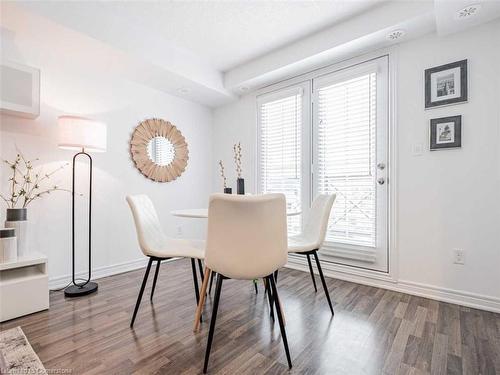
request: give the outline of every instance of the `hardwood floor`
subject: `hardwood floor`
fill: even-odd
[[[280,272],[278,286],[287,321],[287,332],[294,368],[288,372],[278,322],[272,323],[261,282],[256,296],[251,282],[228,280],[224,281],[209,369],[212,374],[500,374],[500,315],[353,283],[326,278],[336,313],[333,319],[321,286],[315,294],[310,274],[284,268]],[[99,290],[97,294],[77,299],[64,299],[63,292],[52,292],[50,310],[7,322],[0,326],[1,330],[20,325],[47,369],[71,369],[71,374],[200,374],[202,369],[211,308],[212,296],[208,297],[200,332],[192,333],[195,299],[189,260],[181,260],[162,265],[153,303],[149,302],[151,276],[133,329],[128,328],[144,271],[140,270],[99,280]]]

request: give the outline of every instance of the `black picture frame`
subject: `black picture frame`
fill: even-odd
[[[468,60],[467,59],[431,68],[425,70],[424,76],[425,84],[425,109],[442,106],[466,102],[468,101]],[[432,76],[439,73],[444,73],[449,70],[452,76],[452,69],[460,68],[460,92],[458,96],[451,98],[438,100],[434,99],[432,94],[434,87],[433,88]],[[440,78],[445,81],[444,85],[446,85],[446,81],[456,86],[455,75],[452,81],[450,81],[450,77],[444,77]],[[438,91],[438,87],[436,86],[435,90]]]
[[[461,114],[456,116],[452,116],[433,119],[430,120],[430,151],[459,148],[462,146],[462,118]]]

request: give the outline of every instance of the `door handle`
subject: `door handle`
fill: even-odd
[[[385,183],[385,179],[382,177],[377,179],[377,183],[380,185],[383,185]]]

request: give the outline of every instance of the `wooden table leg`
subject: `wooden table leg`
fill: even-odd
[[[200,319],[204,305],[206,296],[207,289],[210,278],[212,271],[205,267],[204,276],[200,292],[200,297],[198,305],[196,310],[194,323],[193,332],[196,332],[199,328],[200,323]]]

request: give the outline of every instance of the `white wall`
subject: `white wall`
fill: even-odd
[[[72,159],[73,152],[57,149],[57,116],[61,114],[80,114],[106,122],[108,126],[108,138],[107,153],[94,153],[93,228],[93,268],[102,274],[114,270],[142,264],[143,257],[138,247],[132,218],[125,200],[127,194],[147,193],[156,205],[166,233],[177,236],[177,225],[181,226],[184,236],[204,238],[204,221],[187,221],[173,218],[169,213],[173,209],[196,207],[206,207],[212,183],[212,112],[206,107],[141,86],[110,72],[109,55],[98,42],[45,21],[38,20],[22,14],[2,14],[2,57],[39,68],[41,72],[41,113],[39,118],[31,120],[2,115],[0,129],[0,154],[3,160],[15,158],[16,146],[30,158],[38,158],[46,170]],[[147,179],[138,172],[129,155],[129,139],[134,128],[142,119],[159,117],[170,121],[177,126],[186,138],[189,148],[189,163],[183,175],[172,183],[157,183]],[[29,206],[30,238],[33,249],[43,252],[49,256],[49,273],[52,280],[62,282],[71,271],[71,195],[65,192],[56,192]],[[71,188],[71,166],[67,168],[53,179],[64,187]],[[82,263],[79,269],[85,269],[86,246],[78,246],[78,260]],[[94,62],[88,68],[76,58],[81,55],[88,55]],[[8,170],[3,165],[1,187],[5,193]],[[79,51],[59,47],[61,39]],[[78,233],[81,240],[85,240],[85,227],[81,226]],[[2,223],[6,211],[2,208],[0,212]],[[80,204],[80,218],[86,213]]]
[[[482,27],[442,38],[431,36],[402,45],[399,51],[397,104],[398,118],[399,208],[398,213],[399,233],[399,270],[401,279],[497,297],[500,297],[500,166],[499,106],[500,102],[500,50],[498,46],[500,39],[500,22],[496,21]],[[465,58],[469,59],[469,103],[423,111],[423,69]],[[411,156],[411,144],[419,142],[428,145],[428,119],[462,114],[462,148],[457,150],[426,152],[420,157]],[[461,248],[466,250],[465,265],[452,265],[452,248]]]
[[[395,123],[397,134],[395,149],[397,162],[397,246],[398,259],[396,277],[399,281],[395,284],[380,282],[361,277],[351,277],[357,281],[385,286],[391,288],[500,310],[500,147],[499,116],[500,100],[500,50],[497,45],[500,38],[500,22],[496,22],[446,37],[431,35],[396,46],[391,52],[397,71],[396,96],[397,115]],[[241,139],[244,150],[244,175],[251,185],[255,180],[255,100],[250,93],[235,103],[217,109],[214,114],[214,158],[231,162],[231,145]],[[469,103],[424,111],[423,75],[426,68],[464,59],[469,59]],[[463,114],[463,147],[459,150],[428,152],[428,119]],[[465,249],[465,265],[453,265],[452,260],[452,248]],[[412,146],[421,142],[426,150],[422,156],[412,156]],[[220,180],[215,177],[214,188],[220,188]]]
[[[108,125],[108,152],[94,155],[94,269],[102,270],[122,264],[139,264],[142,258],[137,246],[132,220],[124,200],[126,194],[146,192],[157,204],[166,232],[176,236],[178,224],[182,226],[183,236],[204,237],[204,222],[175,219],[168,214],[171,209],[206,206],[208,194],[213,190],[222,191],[221,181],[215,170],[216,160],[225,160],[228,178],[234,190],[236,178],[232,158],[232,144],[243,141],[243,168],[247,191],[253,192],[255,179],[255,101],[251,94],[216,110],[213,115],[207,108],[153,90],[124,79],[120,68],[125,56],[97,41],[56,25],[44,19],[8,9],[2,13],[2,57],[41,68],[41,116],[34,121],[5,116],[0,117],[0,154],[2,158],[14,157],[16,145],[30,157],[39,157],[41,164],[52,166],[71,159],[72,153],[57,149],[56,117],[63,113],[81,114],[105,121]],[[397,284],[354,276],[350,279],[415,293],[500,310],[500,173],[500,94],[500,49],[500,21],[442,38],[432,35],[402,44],[393,50],[397,69],[397,137],[395,150],[398,164],[397,221]],[[128,144],[130,134],[139,121],[152,116],[162,117],[176,124],[185,136],[190,147],[190,161],[186,171],[176,182],[160,184],[148,180],[138,173],[129,157]],[[30,206],[31,239],[36,248],[49,256],[50,278],[62,281],[70,272],[70,195],[60,191]],[[423,107],[423,72],[426,68],[458,60],[469,58],[469,103],[425,111]],[[428,148],[428,119],[455,114],[463,114],[463,148],[451,151],[426,152],[421,156],[412,156],[411,144],[422,143]],[[455,246],[466,250],[466,265],[452,265],[452,250]],[[66,187],[70,186],[70,169],[66,168],[58,180]],[[6,168],[1,168],[1,186],[5,187]],[[84,260],[85,248],[79,247],[79,260]]]
[[[256,105],[254,96],[250,95],[246,95],[239,100],[231,104],[218,108],[214,110],[213,125],[214,132],[213,141],[213,155],[215,161],[223,160],[225,168],[225,173],[228,180],[228,186],[232,188],[234,193],[236,190],[236,178],[237,178],[233,156],[233,145],[241,140],[242,152],[242,164],[243,176],[245,180],[245,191],[251,193],[255,193],[256,151]],[[219,172],[213,177],[214,191],[222,191],[223,187],[223,183]]]

